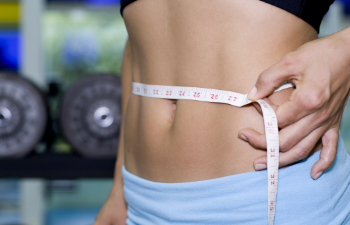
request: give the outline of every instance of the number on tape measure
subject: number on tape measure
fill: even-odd
[[[268,221],[269,225],[273,225],[274,221],[275,209],[278,180],[279,152],[279,143],[277,119],[274,111],[268,103],[263,100],[256,100],[261,107],[263,114],[267,145],[267,149],[270,149],[267,166],[268,180],[268,203]],[[201,101],[224,103],[239,107],[252,103],[252,101],[248,100],[245,95],[238,93],[227,91],[191,87],[169,86],[153,85],[149,85],[133,82],[133,94],[148,97],[162,98],[161,96],[154,93],[153,95],[147,93],[146,91],[142,94],[139,90],[141,88],[145,89],[150,88],[166,91],[166,96],[169,97],[172,95],[172,91],[178,92],[181,99],[185,99]],[[289,83],[282,86],[275,90],[275,92],[288,88],[293,87],[293,85]],[[202,93],[211,93],[208,95],[202,95]],[[219,93],[224,96],[220,99]],[[185,96],[185,92],[189,94]]]

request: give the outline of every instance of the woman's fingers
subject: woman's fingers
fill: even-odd
[[[240,131],[239,132],[238,137],[243,140],[248,142],[252,147],[259,149],[266,149],[266,139],[265,134],[261,134],[253,129],[249,128],[247,128]]]
[[[308,136],[314,132],[322,125],[324,133],[326,131],[326,127],[323,127],[323,126],[325,125],[316,123],[318,115],[319,114],[315,113],[307,116],[296,122],[280,130],[279,137],[280,152],[285,152],[290,150],[291,149]],[[320,133],[319,138],[323,135],[321,134]]]
[[[330,129],[323,135],[322,140],[323,147],[320,153],[320,159],[316,162],[312,168],[311,172],[311,176],[315,179],[319,178],[321,174],[331,166],[336,156],[337,150],[337,146],[339,135],[338,130],[339,132],[339,126]]]
[[[279,106],[274,104],[267,98],[263,98],[262,100],[263,100],[269,104],[276,113],[276,109],[277,110]],[[253,105],[260,114],[262,115],[262,112],[260,104],[258,102],[254,102],[252,103]]]
[[[320,127],[314,131],[295,146],[293,148],[286,152],[280,152],[279,157],[279,167],[282,167],[299,161],[304,159],[308,157],[314,148],[317,143],[320,139],[325,131],[325,127]],[[254,161],[254,168],[256,168],[258,164],[262,164],[267,165],[267,156],[263,156],[258,158]]]
[[[283,128],[294,123],[299,120],[309,115],[315,111],[316,110],[313,106],[314,102],[313,104],[309,103],[308,97],[304,97],[306,96],[310,96],[307,94],[301,94],[305,96],[302,98],[295,98],[286,102],[285,102],[280,105],[276,105],[271,102],[268,98],[263,98],[263,100],[267,102],[273,109],[275,112],[278,119],[278,124],[279,128]],[[260,114],[262,114],[261,108],[259,104],[257,102],[253,102],[254,107],[255,107]],[[292,95],[300,95],[300,90],[294,90]]]
[[[294,123],[302,118],[307,116],[315,112],[319,112],[326,111],[327,107],[323,107],[329,99],[328,95],[325,90],[323,93],[319,93],[322,88],[316,88],[316,84],[311,87],[300,83],[296,90],[294,90],[290,98],[290,100],[280,105],[276,111],[276,113],[278,120],[279,127],[282,128]]]
[[[288,101],[280,105],[277,110],[276,113],[278,120],[279,127],[282,128],[294,123],[304,117],[312,113],[322,109],[329,100],[330,96],[329,88],[327,89],[327,82],[319,82],[318,77],[312,76],[313,75],[305,76],[305,70],[308,65],[304,61],[301,54],[289,53],[278,63],[261,73],[253,89],[248,94],[248,99],[254,100],[263,98],[273,93],[274,89],[280,85],[283,82],[290,79],[295,83],[297,87],[293,92]],[[320,73],[319,68],[312,72],[315,73]]]
[[[317,122],[318,114],[316,113],[308,116],[287,127],[280,130],[279,135],[279,140],[280,152],[286,152],[292,148],[305,138],[316,129],[318,128],[319,124],[315,123]],[[261,134],[252,129],[248,128],[249,129],[242,129],[239,133],[239,137],[246,137],[242,139],[250,143],[253,147],[261,149],[266,149],[266,139],[265,134]],[[326,128],[323,128],[324,132],[326,131]]]
[[[300,73],[300,67],[295,63],[296,59],[292,53],[288,54],[278,63],[269,68],[260,74],[254,88],[249,92],[247,97],[251,100],[255,100],[263,98],[269,95],[283,82],[291,78]]]
[[[286,152],[280,154],[281,165],[286,165],[299,160],[304,156],[311,143],[315,143],[315,139],[322,137],[322,141],[324,146],[320,153],[320,160],[316,163],[312,169],[312,177],[317,178],[327,168],[329,168],[335,158],[338,136],[338,131],[342,112],[349,96],[350,80],[350,63],[349,65],[350,55],[348,49],[338,46],[344,46],[343,38],[344,32],[339,32],[327,37],[309,42],[300,47],[295,51],[286,55],[282,60],[265,71],[260,75],[255,86],[248,95],[248,98],[252,100],[260,99],[270,95],[278,84],[289,79],[297,86],[291,95],[289,100],[278,107],[276,113],[281,134],[281,150]],[[246,135],[248,141],[256,146],[260,146],[265,140],[255,133],[250,131],[247,133],[243,130],[242,135]],[[301,126],[290,129],[286,129],[302,120],[309,121]],[[266,157],[257,158],[255,165],[263,162],[258,160],[266,160]],[[325,133],[316,135],[322,128]],[[308,117],[313,119],[303,120]]]

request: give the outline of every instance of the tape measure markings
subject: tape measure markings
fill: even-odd
[[[132,94],[148,97],[171,99],[181,99],[201,101],[219,103],[223,103],[239,107],[252,103],[253,101],[248,100],[246,95],[234,92],[215,89],[210,89],[194,87],[171,86],[155,85],[150,85],[133,82],[133,87]],[[279,152],[279,139],[277,118],[273,109],[268,103],[261,99],[254,101],[260,104],[263,114],[267,148],[267,163],[268,185],[268,221],[269,225],[273,225],[274,221],[276,203],[276,199],[278,183]],[[276,92],[293,87],[293,84],[287,83],[277,88],[274,92]]]

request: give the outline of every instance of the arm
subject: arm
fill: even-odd
[[[265,97],[272,93],[275,87],[284,81],[290,79],[296,84],[296,88],[288,101],[279,106],[275,106],[278,123],[280,129],[280,166],[287,165],[306,158],[310,153],[317,142],[321,137],[323,146],[320,155],[320,159],[313,167],[311,171],[311,175],[315,180],[326,170],[331,166],[335,158],[337,150],[338,135],[342,114],[348,98],[350,89],[350,26],[348,28],[328,36],[306,43],[294,52],[288,54],[278,63],[264,71],[259,77],[255,86],[248,95],[250,99],[260,99]],[[240,131],[239,136],[245,137],[250,144],[254,146],[264,146],[265,141],[265,137],[252,129],[245,129]],[[257,167],[263,169],[267,163],[266,155],[255,160],[254,165],[261,164]]]
[[[125,225],[125,221],[127,217],[126,212],[127,208],[126,203],[124,197],[123,187],[122,168],[124,164],[124,129],[125,119],[124,121],[128,101],[132,91],[132,55],[131,48],[129,40],[127,40],[125,49],[123,57],[121,77],[122,89],[122,120],[120,134],[120,140],[118,149],[118,153],[117,162],[115,168],[114,182],[108,198],[105,204],[101,210],[96,218],[94,225],[112,225],[121,224]]]

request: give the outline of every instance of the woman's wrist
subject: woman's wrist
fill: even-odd
[[[350,61],[350,26],[334,34],[342,43],[342,45],[344,52],[349,59]]]
[[[115,199],[118,198],[124,198],[123,183],[118,181],[116,181],[114,182],[109,195],[109,198]]]
[[[349,92],[350,86],[350,71],[349,73],[350,65],[350,27],[348,27],[334,34],[337,38],[341,44],[340,45],[339,49],[338,54],[334,56],[334,59],[337,59],[339,63],[334,65],[338,65],[338,67],[342,68],[343,72],[338,74],[337,79],[343,80],[344,83],[347,83],[347,89]],[[343,76],[340,75],[343,74]],[[340,78],[343,77],[343,79]]]
[[[117,196],[124,195],[123,190],[123,185],[122,169],[124,162],[124,160],[118,159],[116,165],[115,169],[114,180],[113,185],[110,192],[110,196]]]

